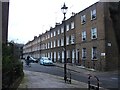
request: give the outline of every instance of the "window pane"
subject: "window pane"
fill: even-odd
[[[97,29],[96,28],[92,28],[91,31],[91,39],[96,39],[97,37]]]
[[[60,34],[60,30],[58,30],[58,36]]]
[[[67,25],[66,28],[67,32],[69,29],[69,25]]]
[[[84,24],[86,21],[86,17],[87,16],[83,15],[81,17],[81,24]]]
[[[86,57],[86,48],[83,48],[82,51],[82,58],[85,59]]]
[[[65,38],[67,39],[66,42],[67,46],[69,43],[69,37]]]
[[[71,44],[74,44],[75,40],[75,39],[74,35],[71,35]]]
[[[92,50],[92,59],[97,59],[97,47],[93,47]]]
[[[82,34],[82,41],[86,40],[86,31],[83,31]]]
[[[61,31],[62,34],[64,32],[64,28],[62,26]]]
[[[74,22],[71,22],[71,29],[74,29]]]
[[[95,9],[91,11],[91,20],[95,19],[96,17],[96,9]]]

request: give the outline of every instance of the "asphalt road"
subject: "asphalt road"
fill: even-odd
[[[63,78],[64,74],[64,69],[56,66],[45,66],[41,65],[38,63],[33,63],[32,62],[31,67],[28,67],[24,66],[24,69],[27,70],[33,71],[40,72],[48,73],[53,75],[62,76]],[[99,77],[100,83],[100,87],[107,88],[118,88],[118,75],[113,73],[114,74],[101,74],[96,76]],[[72,71],[71,70],[71,75],[72,79],[82,82],[88,83],[88,75],[82,74],[84,73],[79,73]],[[95,83],[92,83],[96,85],[96,81]]]

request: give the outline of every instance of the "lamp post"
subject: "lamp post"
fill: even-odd
[[[65,15],[67,11],[68,7],[66,7],[65,2],[62,8],[61,6],[62,13],[64,14],[63,25],[64,23],[64,79],[66,83],[67,77],[66,72],[67,74],[66,69],[66,30],[65,17],[66,19]]]

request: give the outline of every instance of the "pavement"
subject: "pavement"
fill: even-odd
[[[102,71],[98,71],[94,69],[90,68],[87,68],[83,66],[73,64],[69,63],[66,65],[67,70],[72,71],[79,73],[85,74],[88,75],[96,76],[101,74],[105,75],[113,73],[111,74],[115,73],[118,74],[118,70],[112,71],[104,71],[106,72]],[[61,68],[64,68],[64,64],[62,63],[55,63],[55,65]]]
[[[87,84],[85,83],[80,82],[73,80],[72,79],[72,84],[66,83],[64,82],[63,77],[52,75],[44,73],[30,71],[26,71],[24,70],[25,75],[23,80],[20,85],[19,88],[87,88]]]
[[[87,89],[88,87],[88,83],[85,83],[78,81],[72,79],[72,83],[71,84],[69,83],[65,83],[63,77],[58,76],[45,73],[41,72],[37,72],[24,70],[24,77],[18,88],[18,90],[22,88],[27,88],[25,89],[29,88],[27,89],[32,88],[72,88],[70,89],[75,88],[83,88]],[[90,74],[95,75],[99,73],[102,73],[97,71],[96,71],[92,69],[88,69],[80,66],[72,65],[67,65],[67,69],[69,69],[73,71],[86,74]],[[61,68],[65,67],[64,66],[64,64],[59,63],[55,63],[55,65]],[[105,89],[101,87],[100,86],[100,90],[108,90],[106,89]]]

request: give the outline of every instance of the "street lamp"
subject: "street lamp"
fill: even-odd
[[[62,12],[64,15],[63,23],[64,25],[64,79],[66,83],[67,78],[66,71],[66,30],[65,17],[66,19],[65,15],[67,11],[68,7],[66,7],[65,2],[62,8],[61,7]]]

